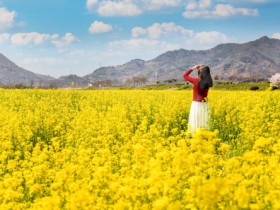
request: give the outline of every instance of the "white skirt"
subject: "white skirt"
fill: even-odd
[[[193,135],[198,128],[202,128],[209,129],[209,106],[208,102],[202,102],[192,101],[190,109],[189,119],[188,124],[189,127],[188,128],[190,132],[191,136],[193,136]]]

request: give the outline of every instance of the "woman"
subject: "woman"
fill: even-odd
[[[194,134],[197,128],[203,128],[208,129],[209,127],[208,122],[209,124],[209,106],[207,101],[207,97],[209,88],[213,86],[212,77],[211,79],[210,69],[208,66],[202,65],[197,65],[192,68],[186,71],[184,75],[183,74],[184,79],[193,84],[193,100],[191,105],[188,125],[189,123],[189,128],[191,136]],[[188,76],[191,74],[193,70],[198,70],[198,76],[199,77],[195,78]]]

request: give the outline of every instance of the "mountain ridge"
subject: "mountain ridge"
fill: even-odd
[[[0,54],[0,85],[21,84],[25,84],[31,86],[33,85],[46,86],[53,82],[55,78],[49,76],[37,74],[20,67],[10,60],[5,56],[1,53]]]
[[[32,72],[24,69],[18,66],[0,53],[0,85],[5,85],[22,83],[43,86],[49,86],[51,85],[59,87],[71,86],[73,82],[78,86],[86,86],[90,83],[107,80],[111,80],[113,85],[119,85],[126,84],[132,78],[147,78],[147,82],[154,83],[172,79],[178,81],[183,81],[182,74],[188,69],[197,64],[204,64],[210,66],[212,76],[217,79],[225,81],[242,81],[263,80],[267,79],[276,73],[280,73],[280,40],[263,36],[256,40],[243,43],[228,43],[220,44],[210,49],[204,50],[190,50],[180,49],[166,52],[150,60],[134,59],[123,64],[114,66],[101,67],[84,76],[70,75],[62,76],[56,79],[52,77],[38,74]]]
[[[220,44],[210,49],[204,50],[189,50],[181,49],[167,52],[162,54],[151,60],[145,61],[140,70],[130,68],[130,77],[138,77],[136,76],[147,77],[152,82],[167,80],[172,78],[178,81],[183,80],[182,75],[184,71],[199,63],[209,65],[213,76],[222,80],[241,81],[266,79],[270,77],[274,74],[280,72],[280,40],[266,37],[268,36],[264,36],[259,39],[241,44],[235,43],[230,43]],[[127,77],[128,73],[127,72],[125,77],[119,73],[129,71],[130,62],[129,62],[119,66],[111,67],[102,67],[85,76],[88,79],[93,81],[112,78],[111,79],[122,84]],[[102,71],[102,75],[98,74]]]

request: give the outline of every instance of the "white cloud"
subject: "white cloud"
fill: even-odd
[[[259,14],[257,9],[240,8],[236,8],[228,4],[217,4],[214,9],[215,10],[191,10],[186,7],[186,11],[182,15],[186,18],[198,18],[196,17],[203,18],[219,18],[228,17],[236,15],[251,16],[256,16]]]
[[[167,36],[171,37],[175,35],[175,36],[186,35],[192,35],[193,31],[185,28],[176,24],[172,22],[168,22],[170,23],[165,23],[159,24],[161,23],[155,23],[146,29],[141,27],[136,27],[132,29],[132,37],[135,38],[142,37],[146,37],[154,39],[157,39],[161,37],[162,36]]]
[[[89,31],[91,34],[104,33],[112,31],[112,26],[108,24],[106,24],[102,22],[98,21],[94,21],[89,28]]]
[[[216,16],[220,16],[225,17],[229,16],[236,15],[240,14],[246,16],[257,16],[258,14],[258,10],[256,9],[238,8],[234,8],[233,6],[226,4],[219,4],[215,6],[215,11],[213,11],[213,15]]]
[[[11,36],[11,40],[12,44],[17,44],[21,45],[34,44],[36,45],[41,44],[47,40],[56,39],[58,35],[41,34],[36,32],[33,32],[29,33],[20,33],[14,34]]]
[[[190,0],[186,6],[186,10],[192,10],[197,9],[198,6],[196,1],[195,0],[191,0],[191,2]]]
[[[129,1],[125,1],[105,1],[100,3],[98,7],[98,13],[102,16],[136,16],[141,14],[141,11],[138,6]]]
[[[3,29],[1,30],[5,29],[3,30],[10,28],[14,26],[14,20],[16,16],[16,12],[14,11],[10,11],[3,7],[1,8],[0,9],[0,30]]]
[[[199,8],[208,8],[211,4],[211,0],[201,0],[198,5],[199,5]]]
[[[225,2],[233,4],[238,3],[236,4],[240,3],[244,4],[249,3],[265,3],[273,1],[278,1],[276,0],[224,0],[222,1],[220,0],[220,2]]]
[[[110,51],[109,49],[108,52],[115,53],[116,51],[119,52],[116,56],[120,56],[122,54],[126,54],[126,56],[131,58],[131,59],[135,58],[139,58],[144,59],[151,58],[157,56],[162,53],[168,51],[182,48],[182,44],[173,44],[163,41],[153,39],[141,38],[134,38],[125,40],[114,41],[109,44]],[[128,61],[129,59],[125,60]]]
[[[10,34],[8,33],[4,33],[0,34],[0,43],[6,42],[9,41],[10,37]]]
[[[87,0],[86,5],[86,6],[88,10],[92,10],[92,9],[98,2],[98,0]]]
[[[185,0],[86,0],[86,6],[87,10],[91,12],[96,11],[99,15],[104,16],[137,16],[141,14],[145,11],[158,10],[162,10],[163,8],[167,9],[171,7],[177,7],[181,6],[185,4]],[[211,1],[209,0],[201,0],[204,1]]]
[[[10,40],[12,44],[21,45],[27,45],[32,44],[37,45],[42,44],[49,41],[49,42],[53,44],[57,47],[62,47],[67,46],[76,41],[78,41],[78,40],[74,35],[70,33],[67,33],[63,36],[65,37],[60,38],[58,34],[41,34],[37,32],[31,32],[29,33],[19,33],[13,34],[10,36]]]
[[[186,8],[187,10],[202,9],[208,8],[211,4],[211,0],[201,0],[197,2],[196,0],[190,0],[187,5]]]
[[[147,30],[141,27],[134,27],[132,30],[132,37],[137,38],[138,37],[147,35]]]
[[[142,0],[148,10],[157,10],[162,8],[163,7],[174,7],[178,6],[182,4],[182,0]]]
[[[116,50],[129,52],[137,57],[136,55],[147,56],[152,57],[167,51],[179,49],[181,48],[193,50],[193,49],[197,50],[208,49],[222,43],[230,42],[235,40],[220,32],[216,31],[204,31],[196,33],[193,31],[177,25],[173,23],[155,23],[150,26],[146,28],[138,27],[133,28],[132,31],[131,39],[121,40],[115,41],[110,43],[109,46],[110,50],[114,52]]]
[[[55,45],[55,46],[60,48],[61,47],[69,46],[71,44],[79,40],[71,33],[67,33],[60,39],[56,39],[51,42]]]
[[[104,16],[137,16],[141,14],[145,11],[154,10],[160,10],[163,8],[178,7],[183,5],[185,1],[186,0],[87,0],[86,3],[86,7],[88,11],[93,12],[95,9],[99,15]],[[201,0],[204,1],[210,1],[208,0]]]
[[[269,2],[269,0],[248,0],[249,2],[258,3],[262,3]]]
[[[196,33],[192,40],[191,41],[195,43],[204,44],[214,44],[225,43],[229,41],[230,40],[225,34],[215,31],[211,31],[209,32],[202,32]]]
[[[268,0],[243,0],[243,2],[256,3],[262,3],[270,1]]]
[[[196,11],[188,10],[184,12],[183,15],[186,18],[190,19],[199,17],[202,18],[209,18],[211,17],[211,13],[210,12],[205,10],[206,11]]]
[[[280,33],[274,33],[272,36],[272,38],[279,39],[280,39]]]
[[[232,42],[236,40],[220,32],[216,31],[210,31],[194,32],[193,30],[187,29],[183,27],[171,22],[172,23],[155,23],[150,26],[146,28],[138,27],[133,28],[132,31],[131,39],[112,42],[110,46],[127,47],[132,48],[137,51],[140,49],[143,51],[149,51],[150,48],[157,52],[161,52],[183,48],[188,49],[196,49],[194,50],[208,49],[222,43]]]

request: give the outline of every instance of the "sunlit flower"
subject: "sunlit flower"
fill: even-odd
[[[190,90],[183,91],[105,90],[92,91],[82,90],[8,90],[0,89],[0,130],[0,209],[280,209],[280,181],[279,177],[280,141],[279,137],[280,123],[280,91],[274,91],[221,91],[213,90],[209,93],[211,113],[210,130],[199,129],[191,139],[188,130],[188,112],[192,95]]]

